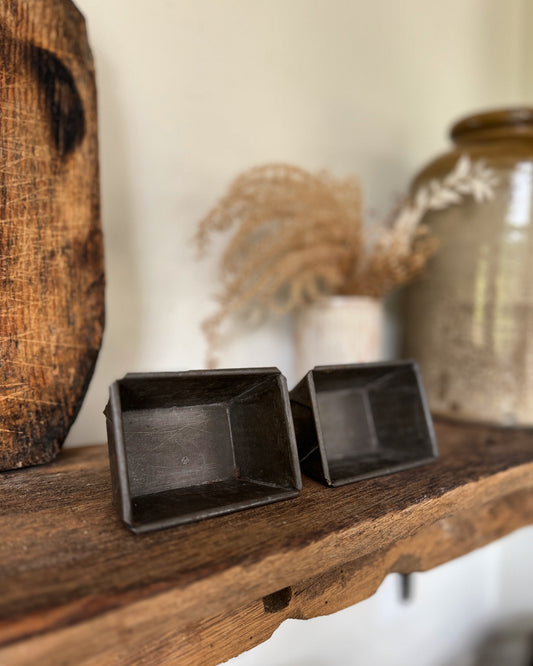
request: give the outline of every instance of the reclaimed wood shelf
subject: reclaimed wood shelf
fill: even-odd
[[[409,573],[428,569],[473,550],[533,521],[533,432],[436,423],[441,458],[430,465],[335,489],[326,488],[304,477],[303,492],[295,499],[142,536],[131,535],[120,523],[112,506],[106,446],[96,446],[65,450],[54,464],[0,475],[2,511],[0,518],[0,664],[23,664],[151,664],[169,663],[215,665],[267,639],[286,618],[309,618],[337,611],[372,595],[389,572]]]

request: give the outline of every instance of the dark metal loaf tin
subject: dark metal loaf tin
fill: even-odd
[[[106,409],[108,440],[114,502],[124,522],[135,532],[154,530],[294,497],[302,486],[286,381],[277,368],[247,369],[178,372],[173,373],[128,374],[110,387],[110,399]]]
[[[363,479],[390,473],[430,462],[438,456],[437,446],[432,421],[417,366],[410,361],[314,367],[290,393],[292,411],[298,446],[301,468],[304,473],[330,486],[339,486]]]

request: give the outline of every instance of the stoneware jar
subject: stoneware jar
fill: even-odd
[[[442,243],[423,277],[407,289],[405,307],[405,355],[418,360],[433,413],[464,420],[509,425],[533,425],[533,230],[532,226],[533,180],[533,108],[515,108],[481,113],[467,117],[454,125],[451,131],[454,148],[427,166],[414,181],[414,189],[434,178],[441,178],[451,171],[460,156],[466,154],[473,160],[481,159],[494,171],[498,180],[492,201],[477,204],[470,197],[461,204],[428,214],[424,220]]]

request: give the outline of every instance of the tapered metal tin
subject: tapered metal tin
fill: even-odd
[[[292,411],[302,472],[330,486],[338,486],[371,477],[390,473],[430,462],[438,456],[437,446],[432,422],[418,370],[414,362],[376,363],[316,367],[308,373],[290,393]]]
[[[110,399],[106,409],[109,451],[114,500],[124,522],[135,532],[154,530],[294,497],[302,486],[286,381],[277,368],[258,368],[145,374],[128,374],[110,387]]]

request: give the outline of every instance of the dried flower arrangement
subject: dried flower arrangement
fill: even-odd
[[[491,198],[496,180],[493,172],[480,161],[473,162],[464,154],[446,177],[423,186],[397,208],[385,224],[364,226],[363,222],[360,187],[356,178],[336,179],[326,172],[314,174],[288,164],[270,164],[253,168],[240,175],[232,184],[227,193],[199,224],[195,240],[200,253],[204,254],[213,234],[237,227],[220,261],[222,289],[218,296],[219,310],[202,324],[209,346],[208,366],[216,363],[213,353],[219,342],[221,325],[232,315],[255,308],[264,313],[284,313],[328,293],[363,295],[379,298],[409,281],[421,271],[436,250],[438,243],[421,220],[428,211],[447,208],[470,196],[478,203]]]

